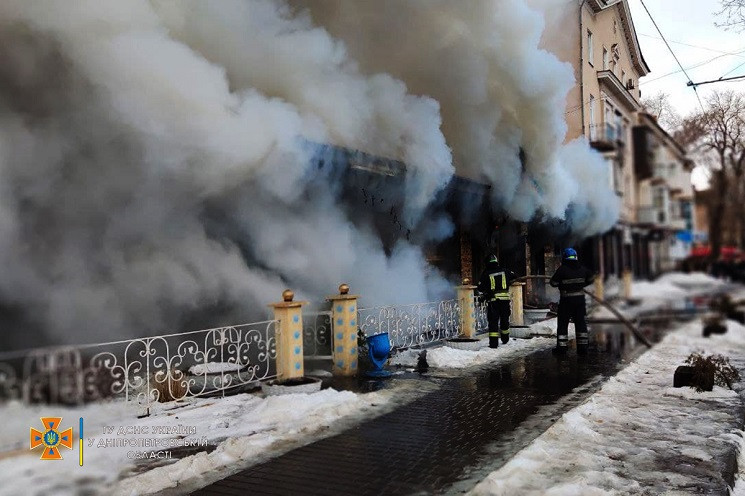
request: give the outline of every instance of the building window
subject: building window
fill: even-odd
[[[594,53],[593,40],[593,36],[592,32],[588,30],[587,33],[587,41],[588,57],[588,61],[590,65],[594,65],[593,60],[594,62]]]
[[[603,47],[603,53],[602,51],[603,57],[603,70],[608,70],[609,68],[609,53],[607,49]]]

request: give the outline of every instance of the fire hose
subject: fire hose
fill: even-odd
[[[652,345],[649,341],[633,323],[624,316],[616,309],[606,301],[600,298],[586,289],[583,289],[583,292],[591,297],[595,301],[602,306],[607,309],[625,325],[635,336],[635,337],[645,345],[651,349]],[[528,275],[517,278],[515,282],[531,279],[537,279],[550,280],[550,276],[542,275]]]

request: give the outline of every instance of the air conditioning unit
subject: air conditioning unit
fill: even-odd
[[[635,88],[634,80],[632,79],[628,79],[626,84],[626,88],[629,90],[631,90]]]

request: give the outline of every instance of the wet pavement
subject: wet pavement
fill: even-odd
[[[553,356],[550,350],[538,351],[507,364],[463,372],[455,377],[410,374],[398,380],[434,381],[440,383],[438,389],[398,408],[394,411],[363,423],[340,434],[311,443],[265,463],[254,466],[193,493],[199,495],[228,495],[249,494],[264,495],[308,494],[327,495],[350,494],[361,495],[458,494],[469,490],[489,473],[498,468],[543,432],[565,412],[581,403],[600,387],[605,378],[613,375],[629,360],[644,351],[629,331],[617,326],[594,326],[589,356],[580,359],[573,350],[564,360]],[[655,342],[662,336],[661,326],[657,325],[650,336]],[[376,382],[362,383],[363,388],[375,387]]]

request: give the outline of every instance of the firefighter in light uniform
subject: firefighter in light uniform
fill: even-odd
[[[584,266],[580,265],[576,251],[572,248],[566,248],[563,252],[563,262],[550,280],[550,285],[560,289],[560,298],[558,311],[557,336],[557,346],[554,351],[561,355],[566,354],[568,346],[568,326],[570,319],[574,321],[576,334],[578,354],[586,354],[589,342],[588,330],[585,318],[586,316],[585,295],[583,289],[594,282],[594,274]]]
[[[478,286],[478,290],[488,302],[487,313],[489,332],[489,348],[498,348],[500,339],[504,345],[509,342],[510,334],[510,325],[509,320],[511,312],[509,288],[511,283],[515,278],[514,273],[501,267],[495,255],[489,255],[486,260],[486,267],[481,276]]]

